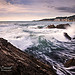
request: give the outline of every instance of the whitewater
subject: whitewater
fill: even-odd
[[[75,71],[75,66],[67,68],[65,68],[63,64],[69,59],[74,58],[75,58],[75,40],[71,39],[73,40],[67,40],[69,39],[65,38],[63,33],[66,32],[71,36],[71,38],[75,37],[75,22],[59,22],[43,21],[1,21],[0,24],[0,38],[3,38],[7,40],[12,44],[23,51],[27,52],[29,54],[34,56],[35,57],[48,64],[51,64],[56,71],[57,74],[60,75],[75,75],[75,72],[72,70],[70,69],[74,69]],[[56,28],[52,29],[48,29],[47,26],[52,24],[56,25],[61,24],[65,24],[68,23],[72,26],[70,27],[69,27],[66,29],[58,29]],[[39,28],[40,26],[41,28],[41,29]]]

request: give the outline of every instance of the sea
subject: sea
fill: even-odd
[[[51,64],[55,70],[58,75],[75,75],[75,66],[71,67],[68,68],[64,67],[64,63],[69,59],[75,58],[75,41],[74,39],[70,40],[69,40],[64,36],[64,32],[68,33],[68,35],[72,38],[74,38],[75,36],[75,22],[63,22],[59,21],[61,22],[47,21],[0,21],[0,38],[3,38],[7,40],[12,44],[23,51],[33,56],[43,62],[49,64]],[[56,28],[52,29],[48,29],[47,26],[50,25],[54,24],[55,26],[61,24],[67,24],[67,23],[71,25],[71,27],[69,27],[66,29],[58,29]]]

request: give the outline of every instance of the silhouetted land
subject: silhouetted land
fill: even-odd
[[[40,21],[75,21],[75,15],[67,17],[59,17],[47,19],[37,20]]]

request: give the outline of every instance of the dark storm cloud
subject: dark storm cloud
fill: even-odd
[[[75,13],[75,6],[73,7],[56,7],[56,9],[62,11],[60,12],[64,12]]]

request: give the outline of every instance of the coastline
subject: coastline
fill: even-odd
[[[36,20],[33,21],[48,21],[61,22],[75,22],[75,15],[71,15],[73,16],[63,17],[59,17],[46,19]]]

